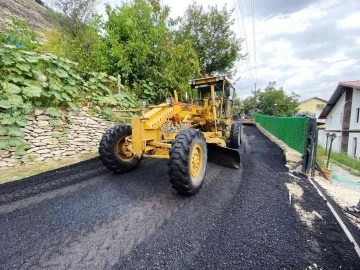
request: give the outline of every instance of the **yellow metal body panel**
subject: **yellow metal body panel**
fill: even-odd
[[[250,118],[252,119],[243,119],[243,124],[246,125],[255,125],[254,119]]]
[[[142,125],[140,117],[133,117],[132,122],[132,139],[134,154],[137,156],[141,156],[143,152],[143,146],[141,138],[142,134]]]
[[[145,128],[146,129],[157,129],[161,127],[167,120],[169,118],[173,115],[174,109],[173,107],[169,107],[167,108],[165,107],[155,113],[154,113],[150,119],[146,121]],[[157,109],[159,108],[155,108],[155,110]]]
[[[141,116],[132,117],[132,135],[127,140],[133,143],[131,150],[136,156],[149,156],[155,158],[169,158],[169,148],[171,148],[171,143],[179,131],[188,128],[199,128],[203,133],[207,143],[217,145],[222,147],[226,147],[226,139],[230,139],[230,130],[232,121],[230,117],[224,118],[222,110],[224,102],[223,96],[216,96],[214,86],[210,86],[210,97],[202,99],[202,106],[178,102],[178,95],[176,90],[174,90],[174,98],[171,105],[164,103],[154,106],[146,106],[151,110],[146,112],[141,111]],[[218,81],[218,77],[204,78],[195,81],[195,85]],[[198,159],[194,157],[194,164],[197,164]],[[224,96],[224,88],[222,92]]]
[[[162,110],[162,108],[155,108],[151,110],[143,115],[143,116],[145,119],[149,119],[158,112]]]

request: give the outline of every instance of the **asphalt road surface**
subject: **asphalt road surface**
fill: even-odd
[[[283,152],[254,127],[246,126],[243,143],[239,150],[241,154],[241,170],[226,168],[213,163],[208,163],[205,183],[198,194],[192,197],[183,197],[173,191],[168,181],[166,160],[144,159],[137,170],[127,174],[117,176],[104,168],[97,158],[72,166],[0,186],[0,269],[227,269],[360,269],[360,260],[351,244],[327,207],[325,202],[306,178],[299,175],[295,178],[287,173]],[[358,230],[353,233],[360,239]],[[290,204],[289,189],[292,193]]]

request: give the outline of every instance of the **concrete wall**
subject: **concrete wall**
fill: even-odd
[[[354,157],[358,159],[360,159],[360,133],[351,133],[350,132],[349,137],[348,154],[349,156]],[[355,141],[356,143],[356,152],[355,149]],[[356,141],[355,139],[356,137]]]
[[[350,124],[350,130],[360,130],[360,119],[358,123],[356,123],[356,119],[357,109],[360,108],[360,90],[358,89],[353,89],[353,95],[352,106]]]
[[[325,148],[326,142],[326,137],[325,133],[326,133],[324,129],[322,129],[318,131],[318,145],[323,146],[321,147]]]
[[[341,150],[341,132],[336,132],[335,131],[336,137],[333,141],[332,147],[332,151],[336,152],[340,152]],[[328,131],[324,130],[319,130],[318,137],[318,144],[322,146],[324,148],[326,148],[326,133],[328,133]],[[330,143],[331,141],[329,137],[328,142],[328,148],[330,147]],[[330,132],[329,132],[331,134],[335,132]]]
[[[39,161],[54,161],[79,154],[93,151],[97,151],[99,142],[102,136],[107,129],[115,124],[103,119],[97,114],[93,115],[87,114],[87,108],[81,108],[78,113],[68,112],[67,116],[70,122],[60,127],[54,127],[50,122],[53,118],[43,112],[44,110],[37,109],[34,116],[28,116],[28,125],[22,129],[25,133],[24,139],[32,146],[27,151],[27,155],[20,156],[15,154],[15,147],[5,150],[0,150],[0,167],[13,167]]]
[[[326,130],[328,131],[341,130],[342,128],[342,116],[344,107],[345,99],[345,92],[341,97],[328,115],[326,119]]]
[[[326,133],[335,133],[337,137],[334,139],[332,149],[336,152],[341,152],[341,132],[337,131],[342,129],[342,122],[344,110],[345,98],[345,92],[339,100],[332,110],[328,115],[326,119],[326,126],[325,130],[319,130],[318,144],[325,148],[326,146]],[[360,119],[358,124],[356,122],[357,112],[357,108],[360,108],[360,89],[353,89],[353,94],[350,124],[350,128],[348,148],[347,152],[349,156],[354,157],[354,153],[357,159],[360,159]],[[356,154],[355,151],[355,141],[356,143]],[[328,146],[328,148],[330,144],[330,140]],[[353,132],[350,131],[353,130]]]

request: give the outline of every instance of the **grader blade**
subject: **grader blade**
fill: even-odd
[[[208,144],[208,161],[223,166],[231,168],[239,169],[240,167],[240,155],[237,149],[233,149],[225,147],[221,147],[214,144]]]

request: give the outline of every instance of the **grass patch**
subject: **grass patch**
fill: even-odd
[[[80,154],[76,156],[65,158],[62,160],[47,162],[34,162],[33,164],[29,164],[22,166],[7,168],[0,169],[0,184],[6,183],[28,177],[48,171],[67,166],[98,156],[98,152],[89,152],[91,153]]]
[[[326,149],[322,148],[319,144],[317,148],[317,153],[316,160],[320,167],[322,168],[326,168],[326,160],[327,158],[325,154],[325,150]]]
[[[348,155],[347,153],[343,152],[338,153],[336,152],[331,152],[330,161],[347,167],[354,171],[357,176],[360,176],[360,161],[349,156]],[[317,161],[320,167],[325,168],[326,165],[327,155],[325,155],[325,149],[322,147],[318,145],[317,152]]]

